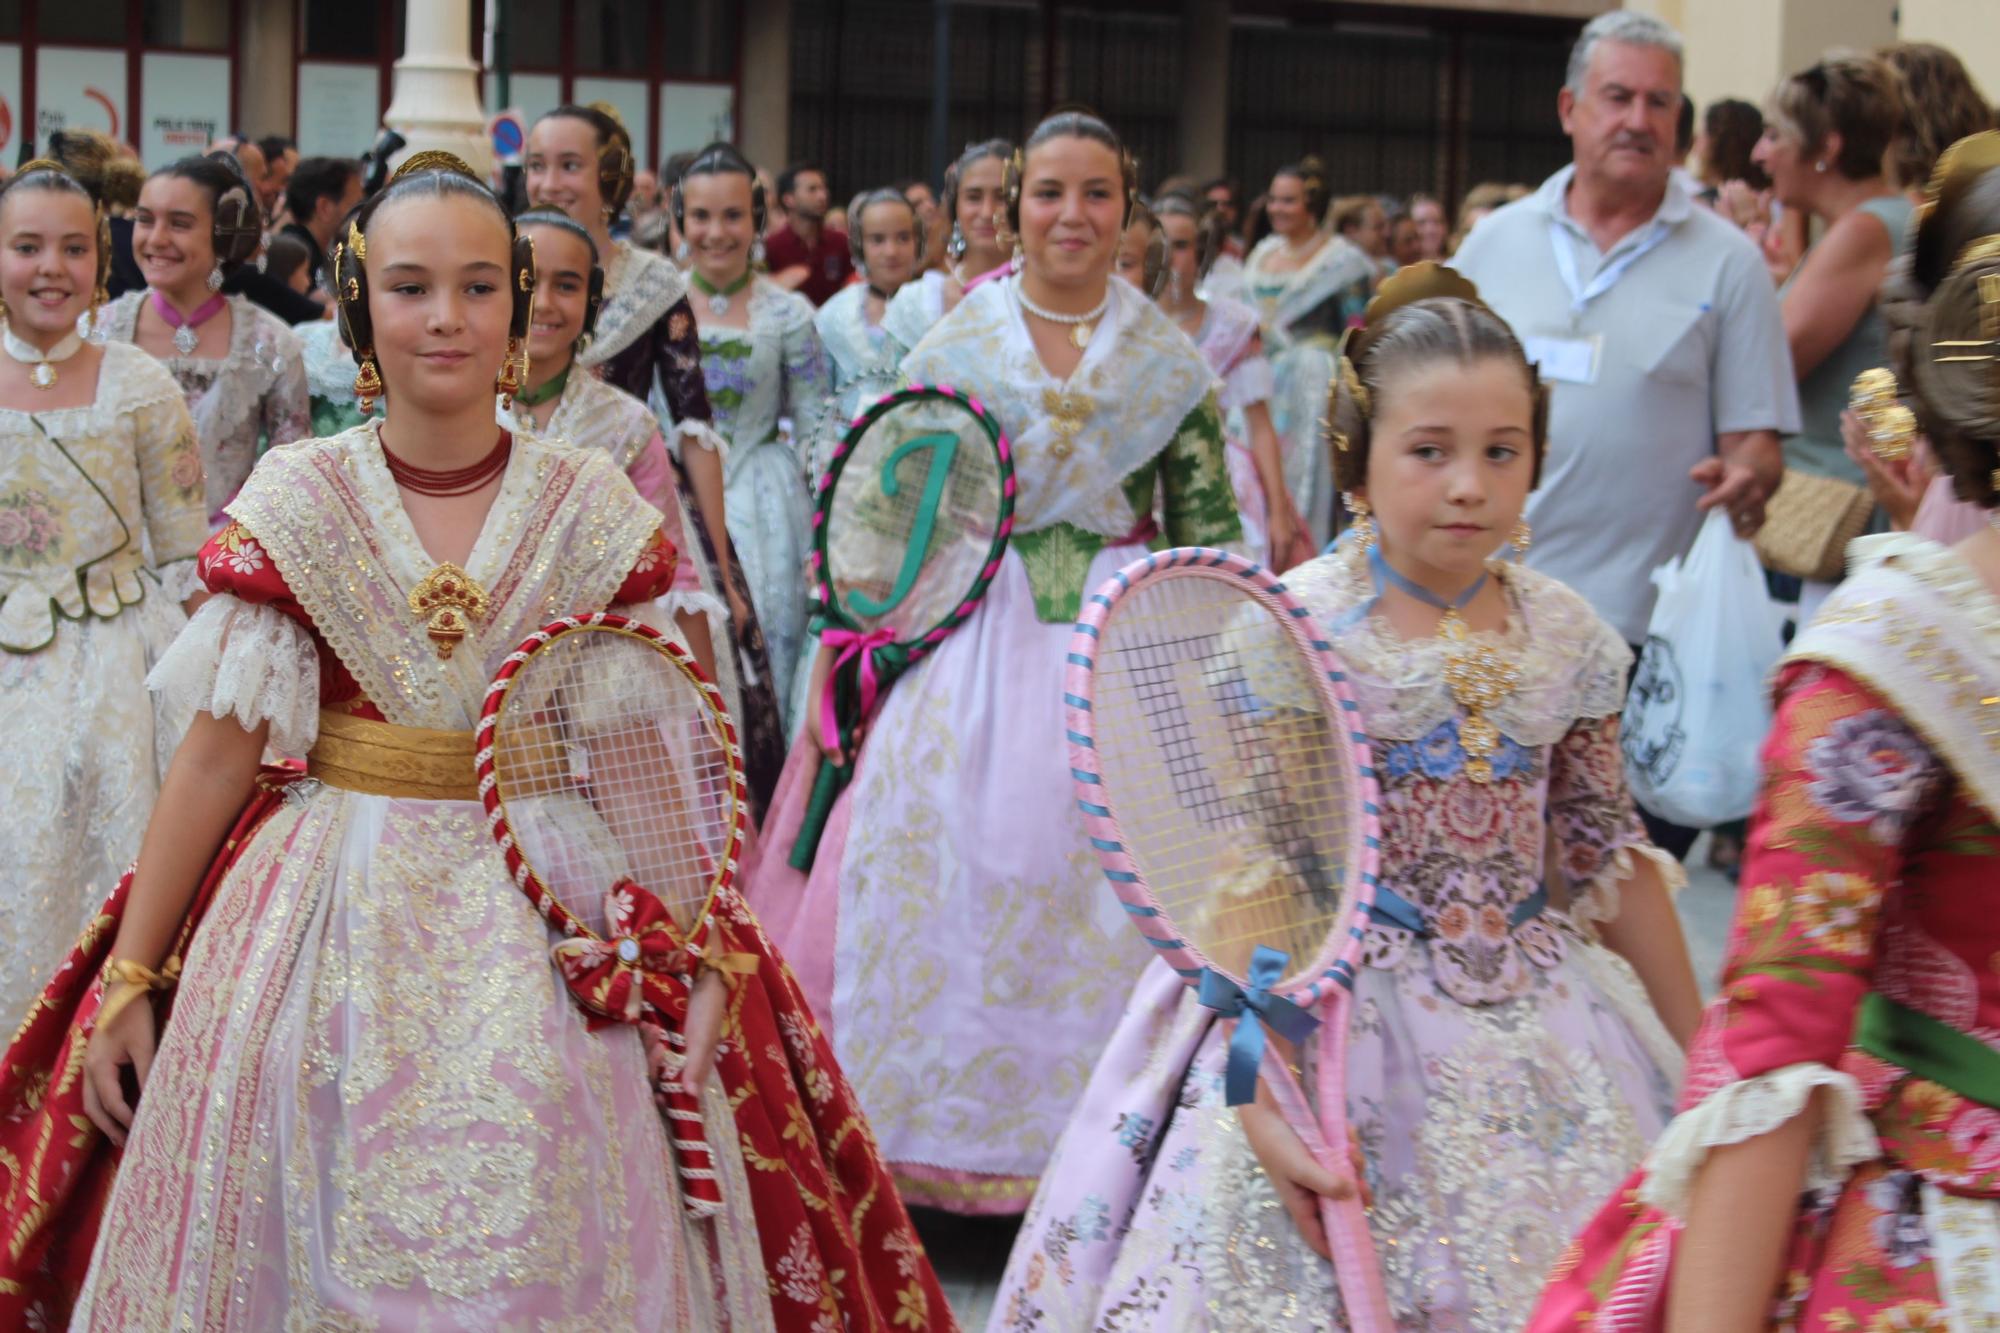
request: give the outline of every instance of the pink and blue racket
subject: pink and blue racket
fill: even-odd
[[[1252,1101],[1261,1074],[1288,1122],[1329,1171],[1349,1177],[1345,1071],[1351,993],[1378,878],[1379,797],[1357,705],[1323,631],[1273,572],[1239,557],[1201,547],[1150,555],[1122,569],[1088,598],[1072,641],[1065,684],[1072,774],[1092,845],[1136,929],[1210,1008],[1234,1021],[1224,1078],[1230,1105]],[[1394,1327],[1359,1192],[1344,1200],[1321,1199],[1322,1214],[1351,1328],[1364,1333],[1389,1333]],[[1284,1058],[1266,1058],[1267,1028],[1311,1056],[1315,1096],[1307,1099]]]

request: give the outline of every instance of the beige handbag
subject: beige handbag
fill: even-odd
[[[1754,540],[1758,554],[1765,565],[1776,572],[1818,582],[1838,581],[1844,572],[1847,545],[1866,530],[1874,507],[1873,497],[1865,488],[1843,481],[1786,468],[1781,486],[1766,505],[1766,521]]]

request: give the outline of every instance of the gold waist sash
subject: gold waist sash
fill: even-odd
[[[424,800],[478,801],[479,795],[474,763],[474,733],[401,726],[324,710],[319,715],[319,736],[308,756],[308,775],[330,786],[359,793]]]

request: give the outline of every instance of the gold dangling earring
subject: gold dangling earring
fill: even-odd
[[[363,351],[361,364],[352,385],[361,411],[364,417],[372,415],[376,400],[381,396],[384,387],[371,348]]]
[[[1524,561],[1532,543],[1532,526],[1524,515],[1518,518],[1511,532],[1509,541],[1514,553],[1514,560],[1518,563]]]
[[[495,382],[495,390],[501,396],[503,409],[512,409],[515,394],[519,390],[526,360],[521,339],[510,336],[506,355],[500,372]]]
[[[1347,506],[1354,516],[1354,538],[1360,550],[1365,553],[1374,549],[1376,542],[1376,533],[1372,518],[1372,508],[1366,499],[1350,491],[1343,497]]]

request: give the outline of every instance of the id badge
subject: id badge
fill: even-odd
[[[1551,335],[1530,335],[1523,340],[1524,350],[1543,379],[1582,385],[1594,385],[1599,371],[1603,341],[1601,333],[1575,336]]]

